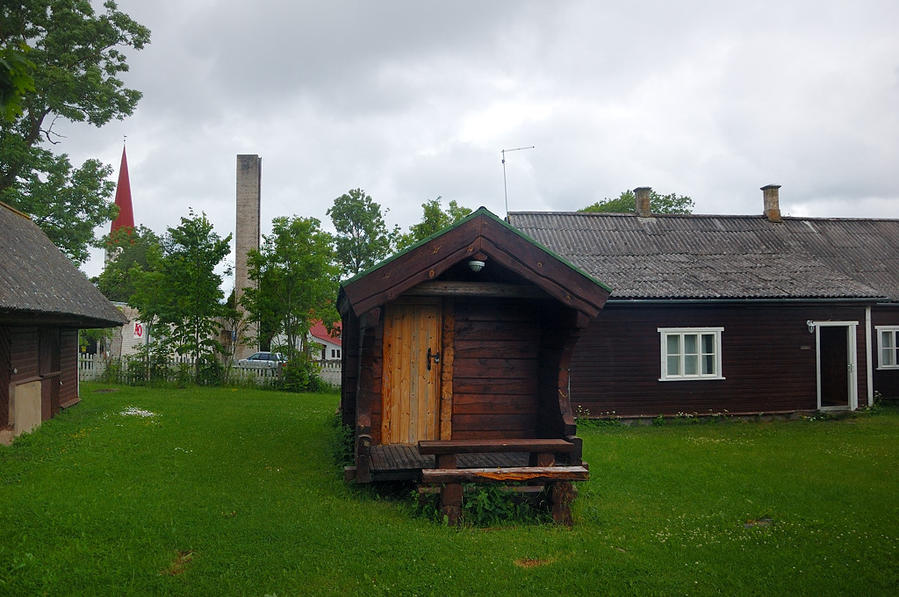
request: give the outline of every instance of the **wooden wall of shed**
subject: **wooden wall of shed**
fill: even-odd
[[[541,335],[540,312],[536,303],[523,300],[469,299],[455,301],[455,353],[453,381],[452,439],[518,438],[537,437],[540,404],[538,376]]]
[[[356,395],[358,388],[359,356],[359,324],[358,319],[351,311],[342,318],[341,333],[342,337],[341,390],[341,420],[344,425],[353,426],[355,421],[356,401]]]
[[[40,336],[38,327],[34,326],[26,327],[10,327],[10,364],[11,374],[10,379],[11,383],[19,383],[25,380],[39,377],[40,370],[39,365],[39,354]]]
[[[742,413],[790,411],[817,409],[817,389],[815,335],[808,332],[807,320],[857,321],[858,398],[860,406],[866,402],[865,308],[850,305],[732,306],[691,306],[622,305],[610,303],[581,336],[574,353],[571,384],[572,403],[590,411],[590,416],[652,416],[660,414],[729,412]],[[660,381],[660,327],[715,327],[722,326],[722,370],[725,380]]]
[[[51,418],[63,407],[78,403],[78,371],[77,355],[78,345],[78,330],[71,328],[24,326],[9,326],[0,328],[0,423],[5,426],[9,421],[9,386],[41,379],[42,399],[42,419]]]
[[[359,372],[358,391],[356,397],[356,427],[358,432],[362,429],[369,429],[373,444],[379,444],[381,439],[381,413],[382,409],[381,392],[383,354],[383,320],[381,308],[375,308],[360,319],[360,332],[361,338],[359,358]]]
[[[12,369],[11,362],[10,328],[4,326],[0,326],[0,428],[7,427],[9,420],[9,394],[10,378]]]
[[[874,390],[881,393],[884,397],[898,399],[899,395],[899,369],[878,369],[880,358],[877,339],[875,332],[875,326],[899,326],[899,306],[873,307],[871,316],[872,324],[871,336],[873,340],[872,348],[873,358],[873,386]]]
[[[61,384],[59,388],[59,405],[64,408],[79,402],[78,389],[78,330],[69,328],[60,330],[60,354]]]

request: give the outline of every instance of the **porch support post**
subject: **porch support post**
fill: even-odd
[[[576,491],[573,485],[570,481],[558,481],[550,484],[550,497],[552,517],[555,523],[560,525],[571,526],[573,522],[571,513],[570,506],[576,495]]]

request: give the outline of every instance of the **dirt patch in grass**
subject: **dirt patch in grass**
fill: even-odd
[[[526,558],[522,558],[514,561],[515,565],[521,568],[532,568],[540,566],[548,565],[554,562],[554,559],[544,559]]]
[[[119,391],[119,389],[117,388],[102,388],[94,390],[94,393],[102,394],[105,393],[111,393]]]
[[[183,551],[183,550],[176,551],[176,557],[167,569],[164,570],[159,574],[171,576],[177,576],[184,572],[186,568],[193,558],[195,554],[192,550]]]
[[[744,525],[745,528],[760,527],[766,527],[771,525],[773,521],[770,517],[765,516],[757,519],[749,519]]]

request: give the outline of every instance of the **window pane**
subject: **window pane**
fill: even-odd
[[[668,355],[676,355],[680,354],[680,336],[676,334],[666,336],[667,352]]]
[[[702,358],[702,375],[712,375],[716,374],[715,367],[715,363],[716,363],[714,355],[704,355]]]
[[[882,348],[881,365],[884,366],[889,366],[897,364],[896,357],[896,351],[891,348]]]
[[[695,355],[686,355],[684,358],[684,375],[698,375],[698,357]]]
[[[684,337],[684,349],[685,354],[697,354],[697,335],[693,334],[685,334]]]
[[[681,375],[679,368],[680,358],[677,356],[668,356],[667,361],[667,376],[676,376]]]
[[[886,349],[886,348],[890,348],[894,347],[894,335],[892,331],[881,331],[882,337],[882,347]]]
[[[714,334],[702,334],[702,352],[705,354],[710,354],[714,353],[715,342],[715,338]]]

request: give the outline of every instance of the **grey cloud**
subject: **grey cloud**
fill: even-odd
[[[534,144],[537,149],[508,156],[509,190],[512,209],[575,209],[641,184],[694,197],[699,213],[758,213],[764,183],[780,183],[785,211],[805,215],[852,215],[899,217],[899,115],[899,38],[895,35],[899,6],[892,2],[582,2],[230,2],[211,0],[187,3],[122,0],[120,7],[153,30],[152,45],[132,57],[128,83],[145,92],[135,117],[94,131],[72,126],[65,148],[75,159],[97,155],[117,166],[122,134],[128,134],[136,215],[157,232],[177,223],[189,205],[207,212],[221,235],[233,230],[234,157],[238,152],[263,155],[263,220],[294,214],[327,219],[325,212],[335,196],[360,185],[389,210],[388,221],[406,226],[418,220],[422,201],[438,196],[503,212],[500,148]]]

